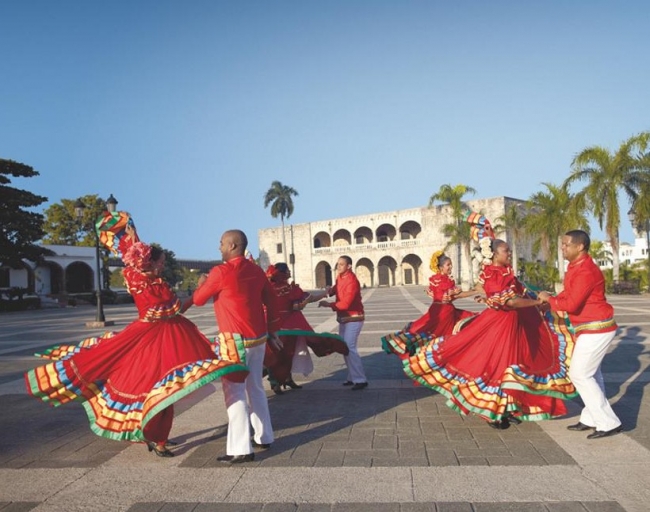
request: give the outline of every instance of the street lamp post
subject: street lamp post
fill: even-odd
[[[95,226],[92,222],[90,227],[95,237],[96,276],[96,316],[94,321],[85,323],[87,327],[95,328],[113,325],[114,321],[106,321],[103,306],[101,291],[100,247],[99,236]],[[79,198],[74,204],[76,218],[83,226],[83,216],[86,206]],[[112,213],[115,212],[118,201],[111,194],[105,204],[108,211]]]

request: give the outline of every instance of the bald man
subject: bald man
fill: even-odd
[[[217,458],[221,461],[230,464],[254,461],[253,445],[265,449],[269,448],[274,438],[266,394],[263,384],[263,360],[267,341],[275,348],[281,348],[281,343],[275,333],[279,323],[274,292],[263,270],[245,257],[248,240],[241,230],[228,230],[221,236],[220,247],[223,263],[213,268],[207,276],[201,276],[190,303],[201,306],[213,298],[220,343],[235,343],[238,350],[245,353],[245,364],[249,367],[250,373],[244,382],[234,382],[226,376],[221,380],[229,420],[226,455]],[[251,426],[254,434],[251,440]],[[264,305],[267,312],[265,316]]]

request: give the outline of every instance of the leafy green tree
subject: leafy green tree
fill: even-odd
[[[43,237],[43,214],[32,212],[26,209],[36,207],[45,202],[47,198],[27,191],[10,186],[12,178],[30,178],[40,175],[32,167],[12,160],[0,159],[0,265],[14,266],[21,264],[22,258],[37,262],[42,257],[51,253],[36,243]]]
[[[619,253],[620,241],[619,237],[620,215],[619,193],[624,192],[633,205],[638,197],[639,190],[647,179],[647,172],[642,168],[643,156],[650,142],[650,132],[645,132],[634,136],[623,142],[614,154],[602,146],[594,146],[583,149],[573,160],[571,174],[565,181],[565,186],[569,186],[577,182],[586,182],[584,188],[577,193],[577,197],[582,197],[605,233],[612,248],[613,258],[613,281],[619,281]]]
[[[165,255],[165,263],[162,274],[162,278],[171,286],[174,287],[182,278],[183,274],[181,265],[178,262],[173,251],[162,248],[158,243],[152,243],[151,246],[161,249]]]
[[[97,194],[90,194],[80,198],[86,207],[81,220],[77,220],[74,205],[78,199],[62,199],[60,203],[54,203],[45,210],[45,219],[44,226],[45,236],[42,243],[56,245],[88,246],[94,247],[96,242],[94,230],[96,220],[106,209],[105,202]]]
[[[604,242],[599,240],[592,240],[590,246],[589,253],[594,260],[600,265],[605,265],[612,262],[612,255],[611,251],[607,250]]]
[[[284,226],[284,219],[290,217],[294,210],[293,197],[298,196],[298,192],[290,186],[283,185],[280,181],[273,181],[270,187],[264,195],[264,209],[271,205],[271,216],[274,218],[280,217],[282,225],[283,253],[286,257],[288,253],[287,248],[285,231]]]
[[[579,197],[573,196],[566,187],[558,186],[548,183],[541,183],[546,187],[546,191],[541,191],[533,194],[527,202],[528,213],[526,217],[525,224],[527,231],[534,239],[533,248],[534,252],[541,252],[545,261],[549,261],[554,253],[556,256],[560,282],[564,276],[564,262],[561,250],[561,241],[565,232],[574,229],[582,229],[588,232],[589,226],[585,211],[584,201]]]
[[[438,191],[431,196],[429,202],[429,207],[432,207],[437,202],[448,204],[451,209],[453,221],[442,226],[443,233],[450,239],[447,247],[454,244],[457,246],[457,273],[460,284],[461,278],[461,252],[468,266],[471,269],[471,232],[469,224],[463,221],[466,213],[470,209],[463,199],[468,194],[475,194],[476,190],[466,185],[460,184],[453,186],[445,184],[440,187]],[[474,286],[472,273],[470,270],[469,275],[469,280],[470,286]]]

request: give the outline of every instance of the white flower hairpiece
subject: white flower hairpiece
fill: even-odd
[[[479,241],[480,250],[483,257],[483,264],[490,264],[494,253],[493,252],[491,246],[492,239],[486,237],[482,237]]]

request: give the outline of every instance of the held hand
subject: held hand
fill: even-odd
[[[551,297],[551,294],[545,291],[542,291],[538,293],[538,298],[542,303],[546,303],[548,302],[550,297]]]
[[[283,347],[283,343],[282,342],[279,338],[276,333],[269,333],[268,339],[267,341],[270,345],[272,349],[276,351],[280,351]]]
[[[197,288],[203,285],[207,279],[207,274],[201,274],[198,279],[197,284]]]
[[[322,300],[318,302],[318,307],[329,307],[329,302],[325,300]]]

